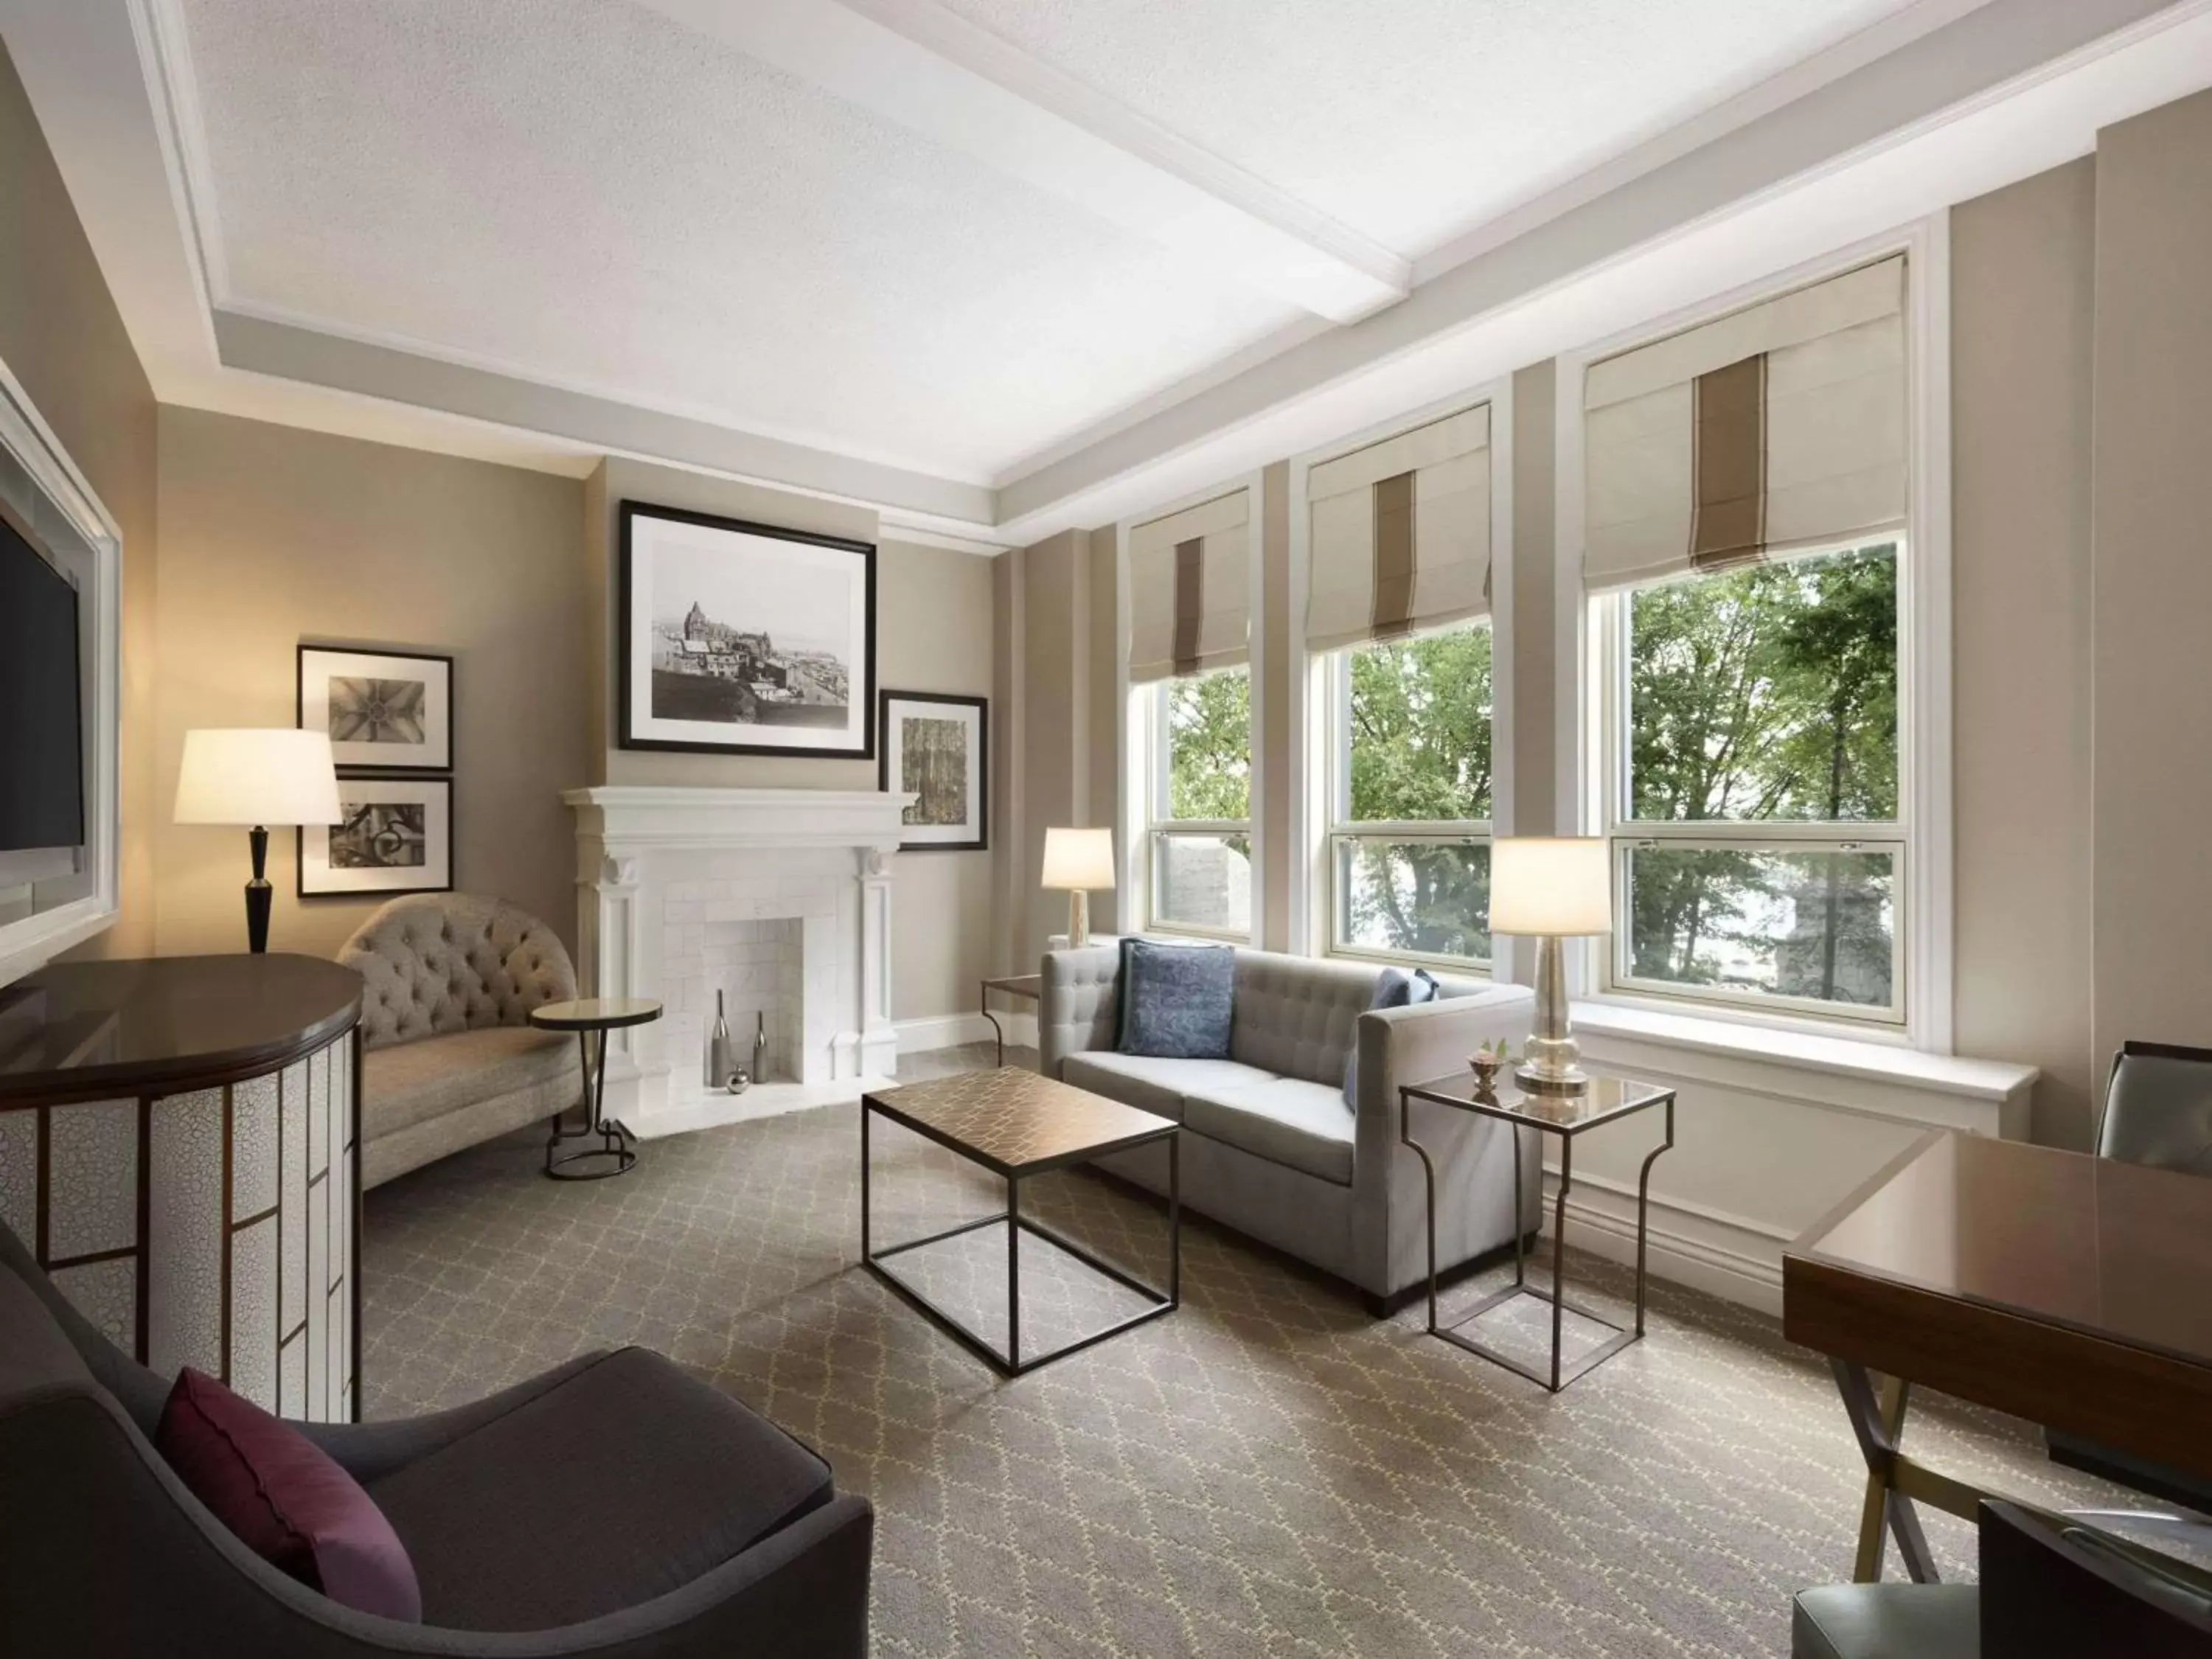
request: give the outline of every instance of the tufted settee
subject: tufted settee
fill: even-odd
[[[1443,1000],[1382,1010],[1370,1008],[1380,969],[1354,963],[1237,950],[1229,1059],[1162,1059],[1116,1052],[1119,946],[1048,951],[1042,963],[1039,1067],[1046,1075],[1182,1122],[1182,1198],[1192,1208],[1351,1283],[1381,1312],[1425,1284],[1427,1218],[1419,1159],[1400,1144],[1399,1086],[1464,1071],[1468,1054],[1487,1039],[1525,1042],[1533,1017],[1533,992],[1517,986],[1446,979]],[[1440,1272],[1510,1243],[1516,1226],[1532,1230],[1540,1214],[1540,1158],[1528,1146],[1516,1202],[1511,1129],[1493,1120],[1425,1103],[1413,1108],[1413,1129],[1437,1162],[1436,1243]],[[1098,1159],[1100,1166],[1161,1194],[1168,1188],[1164,1142]],[[1356,1110],[1343,1097],[1346,1060],[1357,1044]]]
[[[363,976],[363,1183],[371,1187],[456,1151],[559,1113],[579,1097],[581,1073],[574,1042],[527,1024],[532,1008],[576,995],[575,974],[567,951],[547,925],[506,902],[479,896],[441,894],[400,896],[381,906],[347,941],[337,959]]]

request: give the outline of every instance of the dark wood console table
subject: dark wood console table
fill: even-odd
[[[164,1375],[190,1363],[283,1415],[324,1421],[357,1418],[360,1334],[358,1126],[362,981],[355,971],[318,958],[276,953],[56,964],[0,991],[0,1215],[71,1300],[125,1350]]]

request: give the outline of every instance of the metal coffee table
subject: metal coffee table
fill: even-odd
[[[907,1303],[1002,1375],[1016,1376],[1177,1309],[1180,1298],[1179,1124],[1023,1069],[999,1069],[958,1075],[864,1095],[860,1118],[862,1265]],[[1025,1179],[1159,1139],[1168,1142],[1170,1164],[1168,1284],[1164,1292],[1143,1282],[1044,1224],[1021,1214],[1020,1188]],[[1005,1211],[878,1250],[872,1237],[870,1125],[878,1115],[994,1172],[1006,1182]],[[1021,1354],[1019,1236],[1027,1231],[1145,1298],[1152,1305],[1043,1354]],[[955,1316],[937,1305],[884,1265],[896,1256],[969,1232],[1003,1224],[1006,1234],[1007,1345],[1004,1353]]]

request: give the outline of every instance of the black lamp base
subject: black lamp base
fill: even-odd
[[[266,827],[256,825],[250,831],[252,876],[245,889],[249,951],[258,954],[267,951],[273,889],[264,874],[269,836]]]

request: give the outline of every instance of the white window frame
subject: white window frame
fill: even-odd
[[[1953,1050],[1953,908],[1949,255],[1948,210],[1561,355],[1558,368],[1554,642],[1559,822],[1584,834],[1696,841],[1706,826],[1621,825],[1614,815],[1628,761],[1613,688],[1626,689],[1625,666],[1607,659],[1620,651],[1621,600],[1588,593],[1583,586],[1583,374],[1593,362],[1894,253],[1905,254],[1909,444],[1911,485],[1899,568],[1899,818],[1894,825],[1851,825],[1864,834],[1838,837],[1833,826],[1772,823],[1730,827],[1729,838],[1783,844],[1898,842],[1902,850],[1893,889],[1903,1018],[1870,1018],[1845,1006],[1704,988],[1655,988],[1650,981],[1620,984],[1612,978],[1613,940],[1584,940],[1570,948],[1571,982],[1577,1000],[1668,1011],[1734,1024],[1845,1036],[1948,1054]],[[1617,842],[1613,859],[1618,905],[1624,857]]]
[[[1115,641],[1120,797],[1116,841],[1120,881],[1118,910],[1123,932],[1165,933],[1258,945],[1264,925],[1265,789],[1268,763],[1263,692],[1268,648],[1264,622],[1263,471],[1255,470],[1116,522],[1114,538],[1115,617]],[[1246,669],[1250,691],[1249,817],[1219,832],[1248,836],[1251,884],[1249,933],[1200,929],[1156,917],[1157,864],[1155,832],[1165,823],[1187,835],[1206,830],[1199,820],[1155,819],[1156,803],[1165,803],[1164,703],[1153,688],[1170,682],[1132,683],[1128,667],[1132,631],[1130,533],[1134,527],[1241,490],[1249,490],[1247,558],[1249,630]]]
[[[1461,976],[1511,980],[1512,957],[1493,939],[1493,959],[1485,964],[1463,957],[1335,948],[1334,838],[1348,816],[1348,771],[1337,759],[1340,720],[1348,709],[1348,678],[1332,665],[1345,650],[1312,651],[1306,644],[1305,624],[1310,584],[1310,515],[1306,497],[1308,473],[1316,466],[1478,404],[1490,406],[1492,629],[1492,814],[1484,836],[1513,833],[1514,404],[1510,375],[1467,387],[1411,410],[1401,410],[1290,460],[1287,485],[1290,616],[1286,632],[1297,664],[1290,708],[1292,726],[1279,749],[1290,765],[1291,842],[1297,853],[1289,899],[1291,949],[1310,956],[1440,964]],[[1418,836],[1461,825],[1401,825]],[[1394,826],[1359,825],[1362,833]]]
[[[1603,994],[1779,1013],[1899,1030],[1906,1024],[1911,969],[1905,942],[1911,937],[1911,846],[1909,811],[1902,797],[1911,736],[1905,726],[1903,657],[1904,581],[1912,550],[1899,537],[1899,752],[1900,818],[1887,821],[1764,820],[1651,821],[1629,817],[1632,789],[1629,707],[1632,588],[1591,596],[1589,611],[1601,684],[1597,702],[1600,821],[1610,844],[1615,932],[1598,955],[1596,988]],[[1745,851],[1857,851],[1889,853],[1893,860],[1892,1004],[1880,1007],[1713,986],[1691,985],[1638,977],[1629,971],[1630,869],[1634,851],[1662,846]],[[1882,544],[1875,538],[1821,550],[1832,554]]]
[[[1458,820],[1354,820],[1351,815],[1352,658],[1364,645],[1348,645],[1318,655],[1318,670],[1324,681],[1327,784],[1328,805],[1319,896],[1326,955],[1335,957],[1439,966],[1463,977],[1492,977],[1494,957],[1476,957],[1361,945],[1346,940],[1341,934],[1340,847],[1346,842],[1419,842],[1488,845],[1493,837],[1498,775],[1496,763],[1496,636],[1493,621],[1469,619],[1421,633],[1431,635],[1482,625],[1492,629],[1492,818]]]
[[[1171,677],[1135,689],[1134,700],[1139,706],[1133,725],[1141,733],[1144,831],[1140,854],[1144,866],[1144,931],[1239,943],[1250,943],[1254,929],[1212,928],[1159,914],[1161,861],[1168,842],[1176,838],[1247,837],[1252,888],[1248,912],[1256,927],[1259,876],[1258,848],[1248,794],[1248,816],[1236,819],[1176,818],[1170,814],[1170,760],[1167,690],[1179,682]],[[1258,687],[1249,664],[1241,667],[1210,670],[1210,673],[1244,673],[1255,720]],[[1248,786],[1258,789],[1256,748],[1255,763],[1248,772]]]

